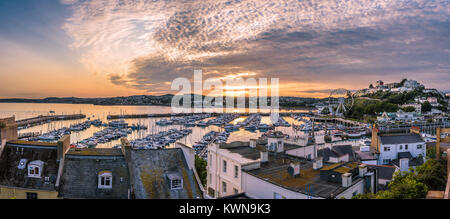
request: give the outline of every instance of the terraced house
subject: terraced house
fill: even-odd
[[[15,139],[18,135],[2,134],[2,146],[0,150],[0,199],[194,199],[203,198],[204,190],[195,169],[194,153],[191,148],[177,143],[176,148],[155,150],[135,150],[130,147],[127,139],[122,139],[122,149],[88,149],[70,148],[70,135],[64,136],[56,143],[22,141]],[[11,125],[9,128],[17,130],[17,126]],[[2,133],[11,133],[2,129]]]

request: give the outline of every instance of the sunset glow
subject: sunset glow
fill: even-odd
[[[331,89],[341,88],[358,89],[365,87],[382,77],[386,81],[399,81],[406,77],[415,79],[426,85],[447,91],[450,86],[449,32],[450,28],[450,11],[447,0],[432,1],[425,0],[403,1],[390,0],[374,1],[304,1],[288,0],[276,1],[254,0],[234,1],[222,0],[206,1],[74,0],[23,0],[19,1],[1,1],[0,6],[0,66],[0,98],[22,97],[26,98],[61,97],[71,96],[84,97],[104,97],[138,95],[161,95],[175,92],[169,88],[174,78],[183,77],[193,80],[194,70],[203,70],[205,78],[214,77],[222,80],[244,78],[280,78],[280,96],[327,97]],[[238,95],[249,94],[242,88],[238,88]]]

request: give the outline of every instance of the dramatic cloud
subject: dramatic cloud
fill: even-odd
[[[194,69],[202,69],[208,76],[236,75],[246,73],[263,77],[278,77],[294,95],[298,92],[314,94],[333,88],[345,86],[352,88],[365,87],[371,82],[382,77],[388,80],[397,80],[403,77],[413,78],[442,89],[449,87],[450,75],[449,45],[450,41],[450,3],[446,0],[423,0],[409,1],[387,0],[334,0],[311,1],[289,0],[268,1],[244,0],[205,0],[201,1],[181,0],[63,0],[73,8],[73,15],[65,24],[63,28],[73,40],[71,47],[82,52],[82,63],[93,72],[108,75],[108,79],[114,84],[155,93],[170,92],[170,81],[178,77],[192,78]]]

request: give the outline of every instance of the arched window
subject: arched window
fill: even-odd
[[[112,187],[112,172],[108,171],[103,171],[98,174],[98,188],[103,189],[111,189]]]

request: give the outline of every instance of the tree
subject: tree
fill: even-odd
[[[447,182],[447,169],[446,165],[443,160],[428,159],[424,164],[416,168],[417,176],[417,181],[426,184],[430,190],[437,190],[441,191],[445,190]]]
[[[388,184],[389,190],[379,192],[376,194],[366,194],[353,197],[357,199],[418,199],[425,198],[428,191],[428,188],[426,184],[417,180],[417,175],[412,171],[410,172],[399,172],[395,173],[393,180]]]
[[[415,108],[411,106],[406,107],[402,108],[403,111],[406,112],[415,112]]]
[[[375,88],[374,87],[373,84],[370,84],[369,87],[371,89]]]
[[[206,185],[207,169],[207,161],[196,155],[195,158],[195,167],[198,175],[203,185]]]
[[[430,102],[427,101],[423,103],[422,106],[422,112],[430,112],[432,108],[432,104],[431,106]]]
[[[400,85],[402,88],[407,80],[406,78],[404,79],[400,82]]]

